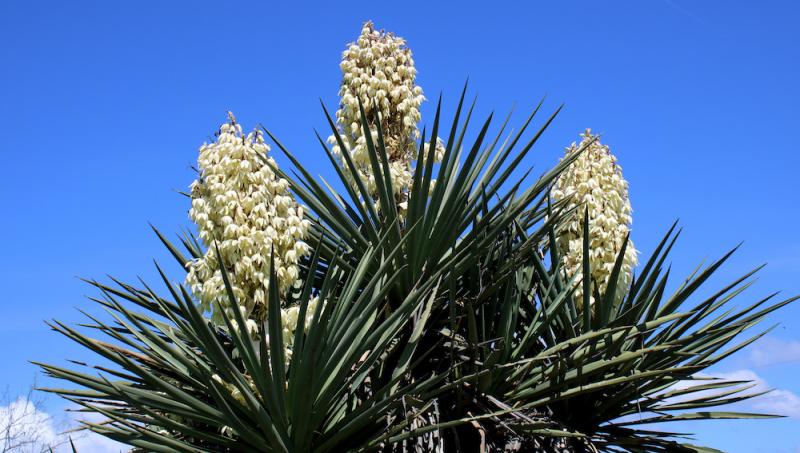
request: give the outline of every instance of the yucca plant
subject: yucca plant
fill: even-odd
[[[174,283],[159,269],[168,296],[161,296],[148,284],[89,282],[100,290],[109,321],[90,315],[89,332],[100,332],[106,340],[55,321],[51,327],[112,363],[93,367],[101,373],[40,364],[49,375],[75,384],[69,388],[47,389],[107,418],[105,423],[86,423],[87,428],[143,451],[632,451],[712,451],[686,443],[681,434],[647,428],[647,424],[693,419],[770,417],[707,409],[749,398],[747,383],[714,380],[697,375],[763,334],[739,338],[771,312],[792,301],[762,300],[738,312],[727,306],[748,285],[754,270],[701,301],[692,296],[731,254],[691,276],[668,297],[666,259],[677,235],[673,227],[634,277],[636,254],[629,240],[627,188],[609,152],[589,133],[554,167],[532,182],[520,166],[558,110],[528,137],[526,133],[542,106],[537,106],[515,134],[503,139],[508,118],[491,135],[492,115],[474,131],[470,128],[474,104],[466,108],[464,88],[442,141],[441,98],[429,133],[416,129],[423,92],[415,85],[413,60],[403,41],[368,24],[343,58],[342,104],[334,117],[325,111],[331,134],[318,140],[335,173],[336,184],[312,176],[297,157],[266,128],[244,135],[232,115],[214,142],[201,148],[198,180],[192,187],[192,216],[200,235],[185,234],[178,247],[157,231],[158,236],[187,273],[185,284]],[[265,133],[292,164],[290,170],[281,169],[267,152]]]

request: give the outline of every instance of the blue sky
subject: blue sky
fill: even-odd
[[[0,357],[4,366],[0,385],[19,392],[36,376],[31,359],[60,363],[66,358],[86,359],[87,355],[46,328],[43,319],[80,320],[75,307],[95,309],[82,295],[92,292],[75,277],[154,277],[151,259],[170,260],[147,225],[148,220],[168,232],[189,226],[187,200],[175,192],[188,187],[198,146],[212,134],[230,108],[245,126],[267,125],[317,173],[331,175],[314,140],[313,128],[326,128],[318,99],[335,108],[340,53],[367,19],[406,38],[418,64],[418,82],[431,99],[441,93],[450,107],[467,77],[479,99],[478,116],[517,107],[516,123],[545,94],[547,110],[566,105],[530,160],[540,171],[555,163],[563,150],[587,126],[600,133],[618,157],[630,185],[634,210],[633,241],[646,255],[676,217],[685,231],[672,258],[674,276],[683,276],[702,260],[716,258],[743,239],[744,247],[711,284],[719,285],[758,264],[769,262],[756,286],[743,295],[740,306],[776,289],[786,296],[799,293],[800,250],[797,178],[800,162],[797,146],[800,67],[800,6],[794,1],[698,1],[678,0],[454,3],[420,2],[330,2],[291,7],[263,2],[50,2],[9,0],[0,3],[0,133],[4,168],[0,182],[6,220],[0,223],[5,252],[0,264],[3,316]],[[691,423],[679,428],[697,433],[698,442],[733,452],[800,452],[800,381],[800,304],[793,304],[768,320],[781,325],[765,340],[714,371],[755,378],[780,392],[747,408],[779,409],[793,416],[779,421]],[[51,399],[47,407],[55,414],[64,404]],[[423,122],[432,117],[432,102],[423,110]]]

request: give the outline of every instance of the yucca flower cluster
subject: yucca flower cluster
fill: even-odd
[[[270,275],[270,256],[273,250],[275,270],[281,293],[299,281],[298,261],[308,253],[309,246],[304,242],[310,223],[304,217],[304,208],[298,205],[289,190],[289,182],[276,175],[264,159],[274,165],[272,158],[267,155],[269,148],[258,129],[246,135],[231,113],[228,121],[220,127],[216,141],[202,146],[198,156],[199,178],[191,186],[192,206],[188,215],[197,224],[200,238],[207,248],[204,256],[189,263],[186,283],[200,301],[202,308],[213,313],[212,319],[219,324],[223,323],[221,315],[215,307],[216,302],[226,309],[231,309],[222,277],[221,266],[228,272],[238,304],[251,332],[264,320]],[[218,261],[217,248],[223,262]]]
[[[292,355],[292,347],[294,343],[294,335],[298,325],[300,310],[300,305],[293,305],[282,309],[281,322],[282,320],[282,334],[284,346],[284,352],[286,360],[289,361]],[[319,298],[315,296],[310,299],[307,306],[305,315],[304,324],[306,332],[312,321],[319,302]]]
[[[563,267],[569,276],[582,276],[583,262],[583,215],[588,209],[589,223],[590,268],[592,280],[601,295],[605,292],[618,254],[630,229],[632,211],[628,195],[628,182],[623,178],[621,169],[608,146],[604,145],[588,129],[581,135],[582,139],[579,144],[573,143],[565,150],[567,156],[586,147],[580,156],[559,176],[551,193],[555,201],[569,199],[566,209],[577,208],[565,224],[557,240]],[[626,290],[631,281],[633,268],[637,263],[637,252],[629,239],[623,260],[617,288],[619,295]],[[583,285],[577,285],[576,300],[583,300]]]
[[[416,70],[411,52],[405,45],[405,40],[392,34],[376,30],[371,22],[366,22],[357,41],[350,44],[343,54],[340,66],[343,76],[339,93],[340,105],[336,117],[346,150],[342,150],[333,135],[329,138],[333,153],[341,159],[343,152],[348,152],[354,163],[359,177],[363,180],[372,197],[378,195],[374,175],[370,164],[366,139],[361,123],[359,98],[363,106],[372,134],[373,142],[377,144],[377,123],[382,127],[393,185],[393,190],[401,212],[405,211],[413,173],[411,161],[416,155],[416,143],[420,135],[417,125],[421,118],[420,105],[425,99],[421,88],[415,84]],[[445,148],[437,140],[435,161],[441,160]],[[354,177],[346,165],[341,165],[352,185]],[[425,155],[428,147],[425,143]]]

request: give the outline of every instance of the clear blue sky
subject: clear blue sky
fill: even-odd
[[[82,296],[90,291],[75,276],[153,277],[151,258],[169,261],[147,224],[148,220],[169,233],[188,226],[187,201],[174,191],[188,187],[198,146],[213,133],[230,108],[247,127],[263,121],[316,172],[330,175],[313,137],[312,128],[326,128],[317,99],[335,108],[340,52],[367,19],[408,39],[419,70],[418,82],[432,99],[441,91],[450,107],[467,76],[479,100],[479,116],[517,106],[517,121],[545,93],[549,110],[567,104],[531,160],[541,170],[555,163],[563,150],[587,126],[600,133],[618,157],[630,184],[634,215],[633,241],[646,254],[673,220],[679,217],[686,231],[673,256],[675,276],[684,275],[701,260],[715,258],[743,239],[744,247],[713,283],[719,284],[761,262],[770,262],[757,286],[743,296],[740,305],[778,288],[788,295],[800,292],[800,251],[797,176],[800,166],[797,148],[800,65],[800,4],[794,1],[700,1],[678,0],[531,2],[327,2],[301,8],[265,2],[51,2],[8,0],[0,2],[0,154],[6,169],[0,178],[4,219],[0,224],[4,258],[0,262],[3,313],[0,334],[1,385],[17,391],[35,376],[28,359],[56,362],[87,355],[44,327],[44,318],[77,321],[76,307],[96,309]],[[716,371],[723,373],[750,373],[782,391],[759,405],[783,408],[794,417],[778,421],[698,423],[679,427],[697,432],[699,441],[733,452],[800,452],[800,318],[800,303],[770,318],[782,325],[753,352],[742,353]],[[56,412],[63,404],[51,400],[49,408]],[[429,102],[422,121],[432,117]]]

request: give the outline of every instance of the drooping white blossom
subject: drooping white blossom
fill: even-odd
[[[300,305],[292,305],[281,309],[281,332],[284,351],[285,364],[290,366],[293,350],[295,333],[300,323]],[[246,404],[245,396],[239,388],[233,384],[226,381],[218,373],[212,374],[212,380],[219,384],[236,400],[243,405]],[[315,296],[308,301],[303,322],[304,329],[307,332],[318,309],[322,310],[327,303],[323,302],[322,306],[318,308],[319,304],[319,297]],[[257,394],[258,390],[255,384],[253,378],[245,373],[244,377],[251,391]],[[237,434],[235,430],[228,426],[223,426],[220,431],[221,434],[228,437],[233,437]],[[268,334],[263,338],[259,338],[254,341],[265,341],[268,350],[270,337]],[[256,353],[259,354],[260,348],[254,348]],[[253,320],[247,320],[248,324]],[[251,335],[256,336],[251,331]]]
[[[421,88],[415,84],[416,70],[410,49],[406,47],[405,40],[390,33],[376,30],[371,22],[366,22],[357,41],[350,44],[343,54],[340,66],[343,76],[339,93],[341,106],[335,115],[346,150],[342,150],[333,135],[329,138],[333,153],[341,159],[343,151],[349,153],[361,178],[372,196],[377,197],[376,181],[370,164],[366,140],[362,126],[359,105],[360,98],[371,131],[373,142],[377,145],[377,123],[381,125],[388,158],[394,193],[402,214],[407,206],[408,192],[412,184],[413,172],[411,161],[417,156],[417,141],[420,135],[417,125],[421,117],[419,107],[425,99]],[[444,149],[437,137],[435,161],[440,161],[444,153]],[[344,172],[353,184],[354,176],[343,163]],[[425,154],[429,146],[425,144]]]
[[[583,222],[585,210],[588,209],[589,221],[589,261],[593,287],[601,294],[605,293],[616,260],[625,238],[629,233],[632,220],[627,181],[623,178],[621,169],[608,146],[601,144],[588,128],[581,136],[583,140],[578,144],[574,143],[565,150],[567,156],[588,145],[579,157],[557,178],[552,193],[553,199],[557,201],[568,199],[567,208],[576,208],[557,238],[557,244],[561,257],[562,265],[567,275],[582,278],[583,260]],[[633,242],[629,240],[623,259],[619,280],[617,284],[617,294],[624,292],[631,282],[633,268],[638,261]],[[575,295],[577,301],[583,301],[583,286],[579,285]]]
[[[274,161],[267,155],[269,148],[259,130],[245,135],[233,116],[229,112],[229,121],[221,126],[215,142],[204,144],[200,149],[198,161],[199,178],[191,185],[192,206],[188,215],[197,225],[200,238],[207,248],[204,256],[189,263],[186,283],[200,301],[202,309],[213,312],[212,319],[220,325],[224,321],[215,306],[217,302],[227,310],[232,310],[222,277],[221,265],[227,272],[242,315],[247,321],[247,330],[254,334],[265,317],[270,276],[270,257],[274,249],[274,265],[280,292],[284,292],[299,280],[298,260],[308,253],[309,247],[304,241],[310,222],[305,219],[303,207],[298,205],[289,190],[289,182],[277,176],[263,158],[274,165]],[[222,259],[221,264],[217,257],[217,248]]]
[[[299,323],[300,305],[294,305],[282,309],[281,319],[282,331],[282,338],[284,346],[284,353],[287,361],[291,360],[294,342],[294,337]],[[306,332],[312,321],[319,301],[319,297],[312,297],[309,301],[307,306],[303,325]]]

